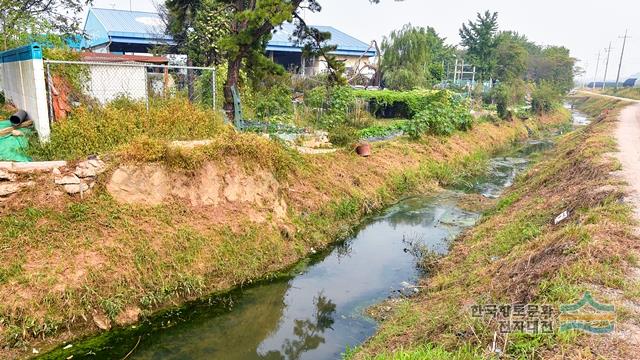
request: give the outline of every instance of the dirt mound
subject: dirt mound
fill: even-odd
[[[116,200],[123,203],[147,206],[156,206],[177,199],[186,201],[193,207],[209,206],[214,207],[220,207],[231,204],[235,205],[237,209],[248,214],[253,221],[261,222],[267,219],[256,211],[273,212],[277,218],[285,218],[287,205],[280,195],[280,185],[271,172],[260,170],[254,170],[249,173],[241,165],[234,163],[223,169],[220,165],[209,162],[195,173],[179,171],[173,171],[160,164],[122,165],[114,171],[107,185],[107,189]]]

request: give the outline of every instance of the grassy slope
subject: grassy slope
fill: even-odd
[[[529,302],[559,304],[576,302],[589,289],[597,299],[604,299],[617,305],[618,327],[634,330],[640,316],[632,310],[640,299],[640,283],[628,275],[638,266],[637,239],[632,233],[630,209],[620,201],[623,196],[619,181],[609,173],[619,167],[618,162],[605,154],[616,150],[611,133],[621,104],[610,100],[595,98],[581,101],[580,108],[595,117],[604,109],[613,109],[591,126],[566,136],[548,158],[519,179],[517,183],[487,215],[480,224],[456,241],[450,254],[438,265],[430,280],[425,280],[428,290],[414,299],[401,302],[391,320],[384,323],[375,337],[353,354],[354,358],[398,359],[449,358],[469,359],[490,356],[487,350],[492,343],[496,325],[470,317],[470,305],[477,303],[514,303]],[[628,358],[637,357],[637,345],[624,340],[624,336],[581,336],[576,333],[556,333],[552,335],[513,334],[506,339],[498,334],[498,348],[506,347],[506,352],[510,358]],[[566,209],[572,210],[569,219],[558,225],[552,225],[554,218]]]
[[[608,95],[611,95],[620,97],[633,99],[640,100],[640,88],[624,88],[626,89],[621,89],[617,91],[612,89],[608,90],[607,89],[604,93]]]
[[[1,206],[0,238],[0,357],[20,355],[32,346],[45,347],[98,330],[91,318],[97,314],[113,319],[132,306],[140,307],[145,314],[217,291],[221,291],[291,265],[314,249],[323,248],[335,240],[346,236],[367,214],[412,192],[434,189],[438,182],[451,183],[473,171],[485,154],[527,135],[528,130],[558,124],[566,119],[566,113],[533,121],[478,125],[469,133],[457,133],[449,138],[426,137],[420,142],[396,141],[375,145],[373,158],[364,159],[346,152],[316,157],[294,155],[255,135],[236,135],[227,133],[205,151],[169,155],[163,147],[156,153],[135,138],[123,154],[138,154],[124,159],[154,158],[193,169],[206,159],[224,164],[227,160],[241,159],[246,167],[272,170],[286,189],[284,196],[290,206],[286,221],[256,224],[235,212],[205,207],[195,208],[179,201],[151,208],[145,208],[118,204],[106,191],[104,182],[108,175],[102,176],[92,195],[83,201],[56,195],[52,185],[44,185],[7,202]],[[54,141],[49,149],[37,149],[44,154],[67,151]],[[92,146],[101,147],[97,137],[89,142]],[[114,143],[129,141],[115,136]],[[232,146],[220,145],[230,139]],[[50,184],[50,177],[41,181]]]

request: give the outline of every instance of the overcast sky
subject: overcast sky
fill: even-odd
[[[613,45],[609,67],[609,79],[615,80],[622,43],[621,37],[627,28],[632,38],[628,40],[622,72],[624,78],[640,72],[640,0],[535,0],[526,2],[515,0],[467,0],[445,1],[409,0],[400,1],[382,0],[380,5],[370,5],[368,0],[320,0],[324,10],[316,14],[306,13],[306,20],[311,24],[333,26],[366,42],[381,40],[383,36],[407,23],[420,26],[431,26],[451,44],[459,44],[458,30],[463,22],[474,17],[477,12],[488,10],[499,12],[500,29],[518,31],[537,43],[549,45],[563,45],[569,48],[573,56],[581,60],[580,65],[587,70],[587,78],[590,82],[594,78],[598,50],[602,51],[598,80],[603,77],[606,57],[604,50],[612,40]],[[94,0],[94,7],[129,9],[130,2],[133,10],[154,11],[153,0]]]

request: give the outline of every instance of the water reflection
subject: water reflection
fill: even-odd
[[[294,324],[293,333],[296,337],[285,339],[282,347],[282,351],[270,351],[265,354],[260,356],[261,359],[267,359],[271,360],[282,359],[295,360],[300,359],[303,353],[312,350],[317,349],[321,344],[325,343],[325,338],[322,336],[326,329],[330,329],[334,322],[333,316],[336,310],[336,305],[321,293],[314,300],[315,312],[312,319],[308,319],[302,320],[298,319],[294,320]]]
[[[480,215],[460,209],[457,205],[464,193],[459,191],[444,191],[434,196],[422,196],[405,199],[365,224],[354,238],[334,248],[330,254],[291,279],[264,284],[244,290],[234,298],[234,307],[230,310],[200,307],[183,314],[184,321],[174,321],[170,327],[156,326],[145,330],[140,345],[129,358],[140,359],[338,359],[347,347],[359,345],[375,332],[376,323],[363,315],[365,308],[391,296],[396,296],[405,289],[407,283],[414,283],[419,275],[414,256],[407,249],[408,244],[418,244],[433,252],[446,253],[453,238],[478,220]],[[528,166],[527,155],[549,146],[548,142],[531,141],[517,151],[490,161],[488,175],[477,179],[470,190],[492,197],[498,196],[506,186],[510,186],[519,172]],[[137,337],[115,339],[106,348],[90,350],[96,355],[90,358],[122,358],[134,345]],[[87,353],[85,348],[80,343],[63,353],[63,358],[74,353],[76,359]]]
[[[198,315],[182,324],[150,334],[145,338],[132,358],[141,359],[336,359],[349,346],[358,345],[375,332],[376,323],[363,315],[364,308],[402,291],[406,282],[415,282],[419,274],[412,254],[406,251],[406,237],[412,237],[433,251],[446,253],[451,239],[476,221],[480,215],[459,209],[456,205],[461,193],[447,191],[435,196],[409,198],[399,203],[365,225],[353,239],[337,247],[322,261],[309,267],[305,271],[289,281],[263,285],[245,291],[231,311],[220,315]]]

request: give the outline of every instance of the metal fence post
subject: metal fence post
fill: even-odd
[[[50,125],[55,119],[55,116],[53,106],[53,100],[52,96],[53,86],[53,81],[51,75],[50,68],[50,64],[46,62],[46,83],[48,91],[48,105],[49,117],[49,121]]]
[[[149,96],[149,86],[148,67],[146,66],[144,67],[145,71],[145,91],[146,109],[148,113],[149,111],[149,101],[150,103]]]
[[[216,108],[216,70],[214,69],[212,69],[212,94],[213,110],[217,109]]]

